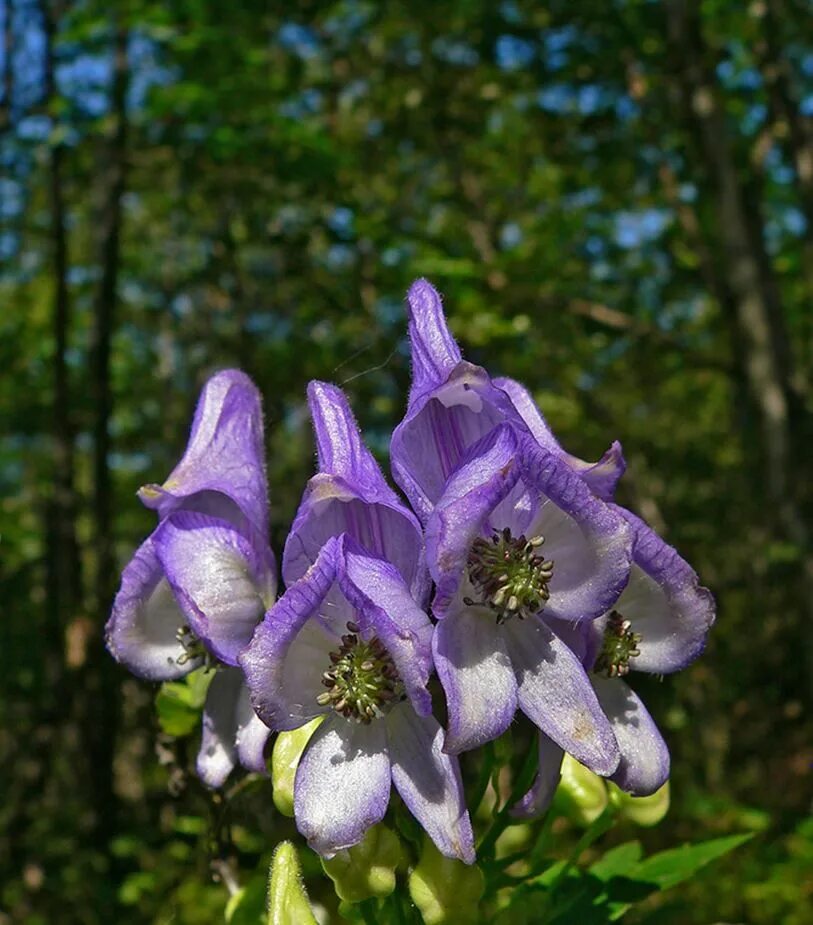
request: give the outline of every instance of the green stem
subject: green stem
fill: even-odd
[[[510,814],[511,809],[531,785],[536,768],[537,760],[537,751],[535,739],[533,739],[524,758],[510,795],[498,812],[496,812],[492,823],[478,846],[478,855],[482,858],[488,858],[492,856],[497,839],[508,826],[515,823]],[[517,824],[523,820],[516,820]]]
[[[564,865],[550,885],[549,891],[552,895],[576,863],[581,854],[610,828],[614,822],[615,814],[614,809],[608,806],[590,825],[579,840],[567,859]]]

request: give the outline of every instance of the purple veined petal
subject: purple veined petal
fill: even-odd
[[[579,621],[593,619],[605,613],[615,602],[629,579],[631,553],[631,530],[623,518],[608,505],[595,496],[578,476],[556,456],[543,450],[533,441],[521,437],[521,456],[523,463],[523,479],[546,499],[529,529],[530,535],[544,536],[543,554],[554,562],[553,575],[549,583],[550,597],[545,606],[545,616]]]
[[[553,741],[594,772],[606,776],[615,771],[619,761],[619,750],[609,722],[602,711],[589,679],[579,659],[551,630],[540,618],[530,618],[525,620],[512,619],[502,627],[506,647],[517,678],[517,698],[520,709]]]
[[[254,545],[229,523],[197,513],[180,511],[171,515],[159,525],[153,536],[156,552],[169,582],[193,632],[202,639],[219,659],[229,665],[236,665],[238,655],[248,643],[260,618],[273,600],[276,586],[273,559],[269,550],[258,544]]]
[[[669,777],[670,761],[668,748],[656,725],[640,699],[625,682],[617,678],[607,679],[593,675],[592,679],[599,701],[611,723],[620,751],[620,761],[617,769],[610,777],[621,789],[635,796],[648,796],[660,788]]]
[[[515,432],[509,425],[500,425],[471,447],[457,470],[453,473],[426,526],[427,563],[436,584],[436,593],[433,605],[434,614],[441,618],[460,594],[461,586],[465,579],[467,558],[474,539],[482,534],[493,513],[512,492],[517,482],[520,470]]]
[[[435,504],[443,493],[447,480],[471,447],[501,423],[513,423],[524,429],[524,425],[504,392],[493,385],[487,373],[481,368],[463,361],[453,370],[445,384],[411,402],[404,418],[393,433],[390,451],[393,476],[406,495],[422,522],[426,522]]]
[[[442,385],[462,358],[458,345],[448,330],[440,294],[426,279],[418,279],[411,286],[406,297],[409,313],[409,331],[412,365],[412,381],[409,400],[411,404],[418,397]]]
[[[393,708],[386,720],[393,783],[409,809],[432,839],[442,854],[472,864],[475,859],[472,827],[465,804],[458,760],[442,752],[443,731],[433,716],[419,717],[406,702]]]
[[[344,595],[354,608],[363,633],[377,636],[388,651],[404,685],[414,708],[420,715],[427,715],[432,711],[431,697],[426,686],[432,671],[432,657],[431,644],[433,629],[431,622],[412,597],[399,571],[390,563],[369,555],[346,535],[342,538],[343,566],[339,571],[338,582]]]
[[[329,708],[318,706],[316,699],[324,689],[321,680],[330,663],[330,652],[336,650],[343,627],[353,614],[352,609],[342,610],[336,582],[340,552],[339,538],[333,538],[326,543],[313,566],[299,581],[295,582],[266,614],[240,658],[254,709],[267,726],[278,731],[296,729],[316,716],[329,712]]]
[[[361,840],[368,828],[383,819],[389,800],[391,775],[385,724],[380,721],[367,725],[355,723],[335,714],[326,719],[312,736],[297,769],[294,792],[294,810],[297,827],[314,850],[324,857],[331,857],[339,850],[353,846]]]
[[[540,730],[538,736],[538,771],[532,787],[511,810],[511,815],[517,818],[530,819],[540,816],[549,808],[560,780],[562,760],[564,756],[564,750]]]
[[[536,441],[543,449],[561,456],[567,463],[588,485],[595,494],[604,500],[611,500],[613,496],[618,482],[626,470],[626,464],[621,445],[618,441],[614,441],[600,459],[594,463],[587,462],[569,453],[562,448],[528,390],[518,382],[507,378],[496,378],[493,384],[506,392]]]
[[[308,388],[309,404],[314,425],[320,471],[308,484],[286,544],[283,560],[283,573],[287,584],[291,584],[305,572],[329,537],[346,533],[371,552],[393,563],[399,568],[417,600],[423,604],[430,588],[424,559],[421,527],[413,513],[403,504],[388,485],[376,461],[363,442],[356,422],[344,393],[333,385],[312,381]]]
[[[474,607],[448,613],[435,627],[433,646],[435,666],[446,696],[448,711],[448,724],[443,751],[454,754],[474,748],[499,736],[509,727],[517,708],[517,684],[501,633],[492,614],[484,608]]]
[[[633,531],[633,565],[629,582],[613,608],[632,623],[632,629],[642,637],[638,647],[641,653],[630,661],[630,669],[663,674],[681,670],[697,658],[705,646],[707,635],[715,619],[715,604],[712,594],[699,584],[698,576],[684,559],[641,520],[627,510],[615,507],[616,511],[629,523]],[[605,619],[596,622],[596,632],[603,632]]]
[[[155,681],[173,680],[184,676],[201,664],[202,658],[190,659],[178,634],[187,621],[174,596],[158,559],[151,535],[139,548],[123,571],[120,589],[117,593],[105,631],[107,647],[113,656],[138,676]]]
[[[203,715],[201,744],[196,763],[197,774],[209,788],[218,788],[223,785],[237,763],[236,737],[238,725],[238,704],[242,682],[241,674],[238,669],[229,668],[216,672],[208,688]]]
[[[138,495],[146,506],[157,511],[161,520],[183,505],[188,509],[198,495],[205,494],[209,498],[207,505],[213,504],[212,493],[218,493],[230,499],[266,541],[269,516],[264,457],[262,409],[260,394],[249,378],[239,370],[226,370],[213,375],[204,386],[195,411],[189,442],[181,460],[163,484],[143,486]],[[206,509],[206,513],[221,515],[221,510]]]

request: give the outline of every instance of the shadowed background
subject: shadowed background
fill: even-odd
[[[344,383],[374,451],[385,460],[389,432],[403,412],[409,378],[403,296],[413,277],[427,275],[443,292],[450,323],[469,359],[527,383],[568,451],[593,459],[618,437],[630,463],[619,497],[683,551],[718,597],[719,620],[705,656],[681,676],[638,684],[673,748],[673,809],[661,826],[640,836],[652,848],[754,828],[762,835],[704,877],[637,913],[636,922],[802,924],[813,920],[810,699],[813,672],[812,417],[809,375],[813,356],[813,20],[804,0],[617,2],[306,3],[0,0],[0,578],[2,582],[0,774],[0,923],[214,922],[226,893],[210,880],[209,863],[225,846],[247,870],[291,825],[274,816],[267,792],[234,794],[230,812],[182,775],[183,746],[156,741],[152,688],[128,677],[102,650],[102,631],[121,567],[154,521],[134,497],[138,485],[165,477],[184,445],[197,391],[209,372],[237,364],[256,380],[265,400],[274,543],[278,553],[314,458],[303,388],[314,377]]]

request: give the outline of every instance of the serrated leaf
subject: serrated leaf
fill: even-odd
[[[603,881],[607,881],[614,877],[626,875],[640,860],[642,853],[641,843],[637,841],[632,841],[617,846],[609,851],[589,868],[589,872]]]
[[[662,890],[668,889],[686,880],[707,864],[723,856],[751,839],[754,833],[743,833],[736,835],[719,838],[695,844],[690,844],[658,853],[642,861],[634,870],[631,875],[633,879],[655,884]]]

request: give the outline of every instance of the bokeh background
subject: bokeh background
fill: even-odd
[[[314,377],[344,383],[375,451],[385,460],[389,432],[403,412],[409,377],[403,297],[412,278],[426,275],[443,291],[451,325],[470,360],[527,382],[568,450],[593,459],[618,437],[630,464],[619,496],[682,550],[717,596],[720,615],[705,656],[683,675],[639,685],[673,748],[673,810],[644,840],[651,849],[748,829],[760,835],[695,882],[637,913],[637,922],[799,924],[813,921],[813,844],[810,695],[813,684],[812,413],[809,375],[813,356],[813,18],[806,0],[703,0],[364,2],[0,0],[0,659],[0,923],[217,922],[226,894],[208,870],[228,822],[231,849],[249,870],[283,831],[265,792],[235,791],[230,809],[183,776],[184,747],[157,738],[151,688],[128,677],[103,651],[102,630],[122,565],[153,523],[134,495],[139,484],[163,479],[183,448],[198,388],[212,370],[238,364],[264,393],[275,548],[279,551],[314,456],[303,388]]]

